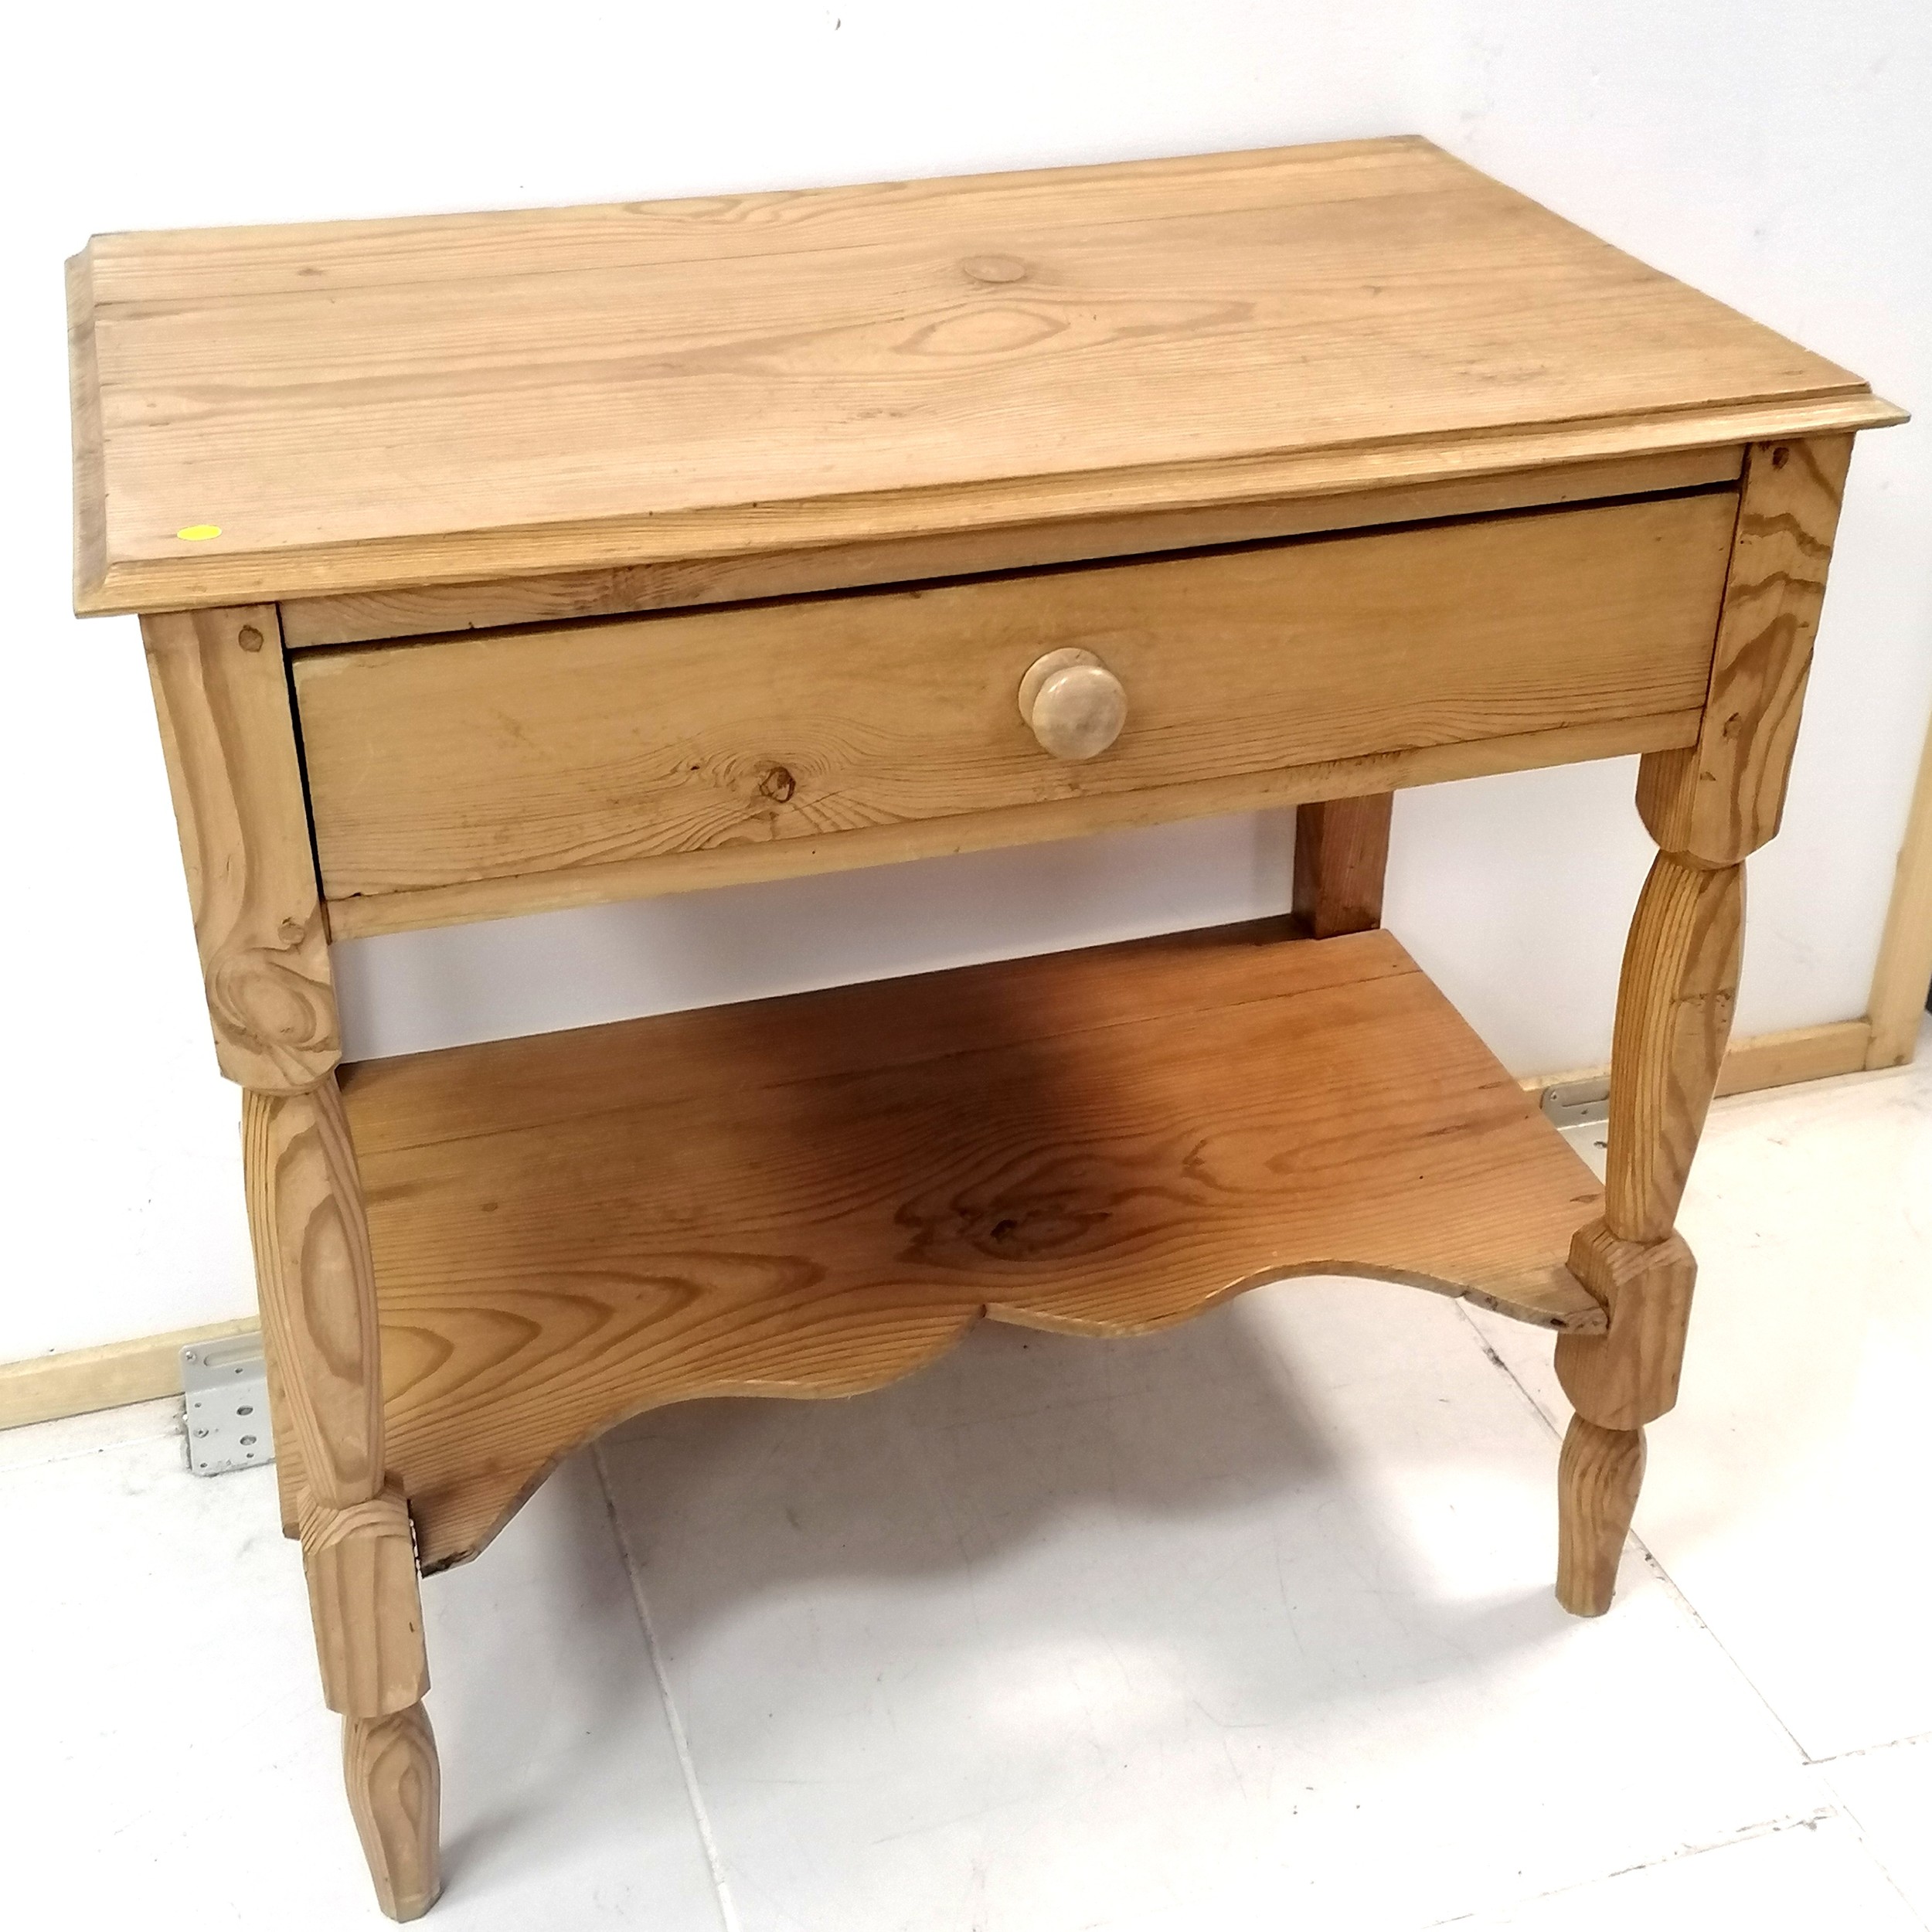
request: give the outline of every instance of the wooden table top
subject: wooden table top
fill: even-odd
[[[1855,376],[1638,263],[1413,137],[1257,152],[921,182],[498,214],[97,236],[68,265],[76,464],[76,608],[83,613],[176,608],[429,584],[1306,494],[1900,420]]]

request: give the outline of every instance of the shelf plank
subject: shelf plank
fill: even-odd
[[[1251,1286],[1301,1274],[1366,1274],[1461,1295],[1550,1328],[1600,1328],[1602,1313],[1563,1265],[1572,1233],[1601,1207],[1594,1179],[1392,937],[1379,931],[1311,942],[1275,921],[368,1063],[345,1071],[342,1090],[367,1189],[383,1331],[389,1463],[408,1490],[427,1568],[473,1556],[563,1454],[630,1414],[672,1400],[728,1394],[845,1395],[879,1386],[932,1361],[981,1316],[1061,1332],[1117,1337],[1167,1327]]]

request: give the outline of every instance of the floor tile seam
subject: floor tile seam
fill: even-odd
[[[604,1497],[607,1518],[621,1560],[680,1770],[681,1779],[706,1862],[723,1932],[742,1932],[725,1871],[723,1856],[703,1797],[686,1730],[672,1689],[638,1565],[622,1521],[600,1445],[592,1446],[591,1459]]]
[[[1895,1738],[1879,1740],[1867,1744],[1850,1746],[1840,1751],[1807,1759],[1808,1765],[1825,1770],[1836,1765],[1918,1745],[1932,1745],[1932,1732],[1908,1734]]]
[[[1921,1913],[1893,1872],[1886,1858],[1872,1842],[1855,1808],[1825,1779],[1836,1802],[1835,1808],[1847,1823],[1863,1852],[1899,1899],[1905,1911],[1915,1923],[1932,1932],[1932,1923]]]
[[[1855,1825],[1837,1805],[1826,1804],[1748,1823],[1723,1836],[1702,1842],[1681,1845],[1651,1857],[1527,1895],[1502,1907],[1461,1913],[1447,1919],[1430,1921],[1420,1932],[1447,1932],[1450,1927],[1475,1924],[1485,1917],[1494,1918],[1495,1909],[1512,1913],[1645,1871],[1687,1863],[1698,1858],[1775,1836],[1794,1829],[1812,1828],[1836,1820]]]
[[[74,1461],[156,1443],[172,1441],[178,1446],[185,1444],[185,1427],[179,1417],[168,1429],[150,1434],[133,1435],[107,1442],[15,1462],[0,1461],[0,1480],[35,1471],[53,1468]],[[182,1453],[182,1468],[186,1471],[185,1447]],[[252,1464],[249,1467],[265,1467],[268,1464]]]
[[[1789,1743],[1799,1766],[1810,1767],[1815,1761],[1784,1716],[1704,1616],[1658,1556],[1633,1529],[1627,1539],[1682,1610],[1717,1651]],[[1561,1432],[1532,1391],[1478,1328],[1465,1307],[1457,1305],[1478,1345],[1496,1369],[1514,1386],[1526,1403],[1553,1439],[1561,1441]]]

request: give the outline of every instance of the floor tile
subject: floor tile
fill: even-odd
[[[137,1923],[148,1928],[329,1928],[380,1925],[341,1791],[338,1726],[321,1708],[298,1557],[280,1534],[270,1471],[190,1478],[178,1440],[151,1435],[0,1474],[0,1526],[9,1549],[33,1552],[0,1600],[0,1648],[9,1658],[0,1798],[11,1842],[37,1855],[9,1861],[6,1916],[20,1925]],[[651,1924],[678,1932],[718,1926],[715,1897],[602,1495],[586,1463],[562,1471],[475,1565],[424,1586],[434,1687],[429,1703],[444,1752],[447,1893],[434,1923],[447,1929]]]
[[[1587,1624],[1565,1617],[1553,1602],[1554,1437],[1447,1301],[1380,1284],[1323,1281],[1264,1290],[1169,1335],[1111,1344],[985,1328],[926,1375],[852,1403],[699,1403],[643,1417],[604,1448],[740,1923],[747,1931],[1185,1927],[1258,1922],[1410,1928],[1512,1901],[1816,1808],[1795,1751],[1676,1597],[1632,1556],[1616,1614]]]
[[[714,1932],[721,1923],[714,1887],[601,1486],[586,1457],[560,1469],[474,1563],[425,1582],[425,1617],[434,1689],[429,1700],[442,1747],[445,1776],[444,1848],[447,1891],[437,1921],[451,1927],[570,1928],[644,1923],[661,1932]]]
[[[1912,1068],[1734,1098],[1714,1107],[1680,1218],[1700,1267],[1679,1406],[1655,1425],[1635,1530],[1809,1754],[1821,1758],[1932,1731],[1932,1648],[1923,1641],[1924,1604],[1932,1598],[1932,1540],[1906,1529],[1923,1519],[1923,1474],[1932,1460],[1932,1055]],[[1547,1336],[1476,1312],[1476,1325],[1560,1426],[1568,1408],[1555,1383]]]
[[[1746,1926],[1760,1932],[1923,1932],[1922,1920],[1905,1904],[1844,1819],[1827,1817],[1628,1871],[1496,1914],[1457,1920],[1457,1932],[1624,1932],[1639,1926],[1647,1932],[1709,1932],[1714,1927]]]
[[[1932,1739],[1928,1737],[1838,1759],[1821,1767],[1821,1774],[1837,1801],[1859,1827],[1868,1851],[1925,1922],[1932,1926]]]
[[[138,1441],[181,1437],[183,1404],[179,1396],[100,1410],[43,1423],[0,1429],[0,1471],[64,1460]]]
[[[1923,1403],[1932,1328],[1932,1066],[1719,1104],[1683,1217],[1704,1264],[1682,1405],[1658,1425],[1638,1526],[1669,1575],[1628,1551],[1615,1611],[1594,1624],[1563,1618],[1549,1597],[1556,1391],[1546,1337],[1406,1290],[1338,1281],[1267,1290],[1168,1336],[1107,1345],[987,1328],[927,1375],[852,1403],[704,1403],[642,1418],[604,1448],[732,1905],[724,1913],[594,1465],[568,1464],[477,1563],[426,1583],[450,1887],[433,1923],[457,1932],[648,1923],[658,1932],[1062,1932],[1292,1923],[1401,1932],[1456,1923],[1488,1932],[1932,1927],[1932,1680],[1922,1641]],[[0,1432],[0,1532],[18,1560],[0,1602],[7,1675],[0,1804],[12,1844],[8,1921],[314,1929],[379,1924],[342,1798],[335,1725],[319,1709],[304,1595],[265,1471],[196,1481],[183,1469],[176,1402]]]

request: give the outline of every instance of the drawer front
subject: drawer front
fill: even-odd
[[[1736,498],[1717,492],[898,590],[301,654],[293,667],[323,884],[332,903],[799,841],[800,870],[825,865],[827,845],[853,835],[852,863],[879,855],[871,832],[1172,788],[1177,802],[1209,780],[1219,809],[1242,802],[1240,781],[1338,761],[1634,722],[1628,743],[1597,730],[1594,750],[1655,748],[1662,719],[1687,743],[1704,699]],[[1036,658],[1070,646],[1092,651],[1125,688],[1128,720],[1112,748],[1083,761],[1050,756],[1021,715],[1019,689]]]

